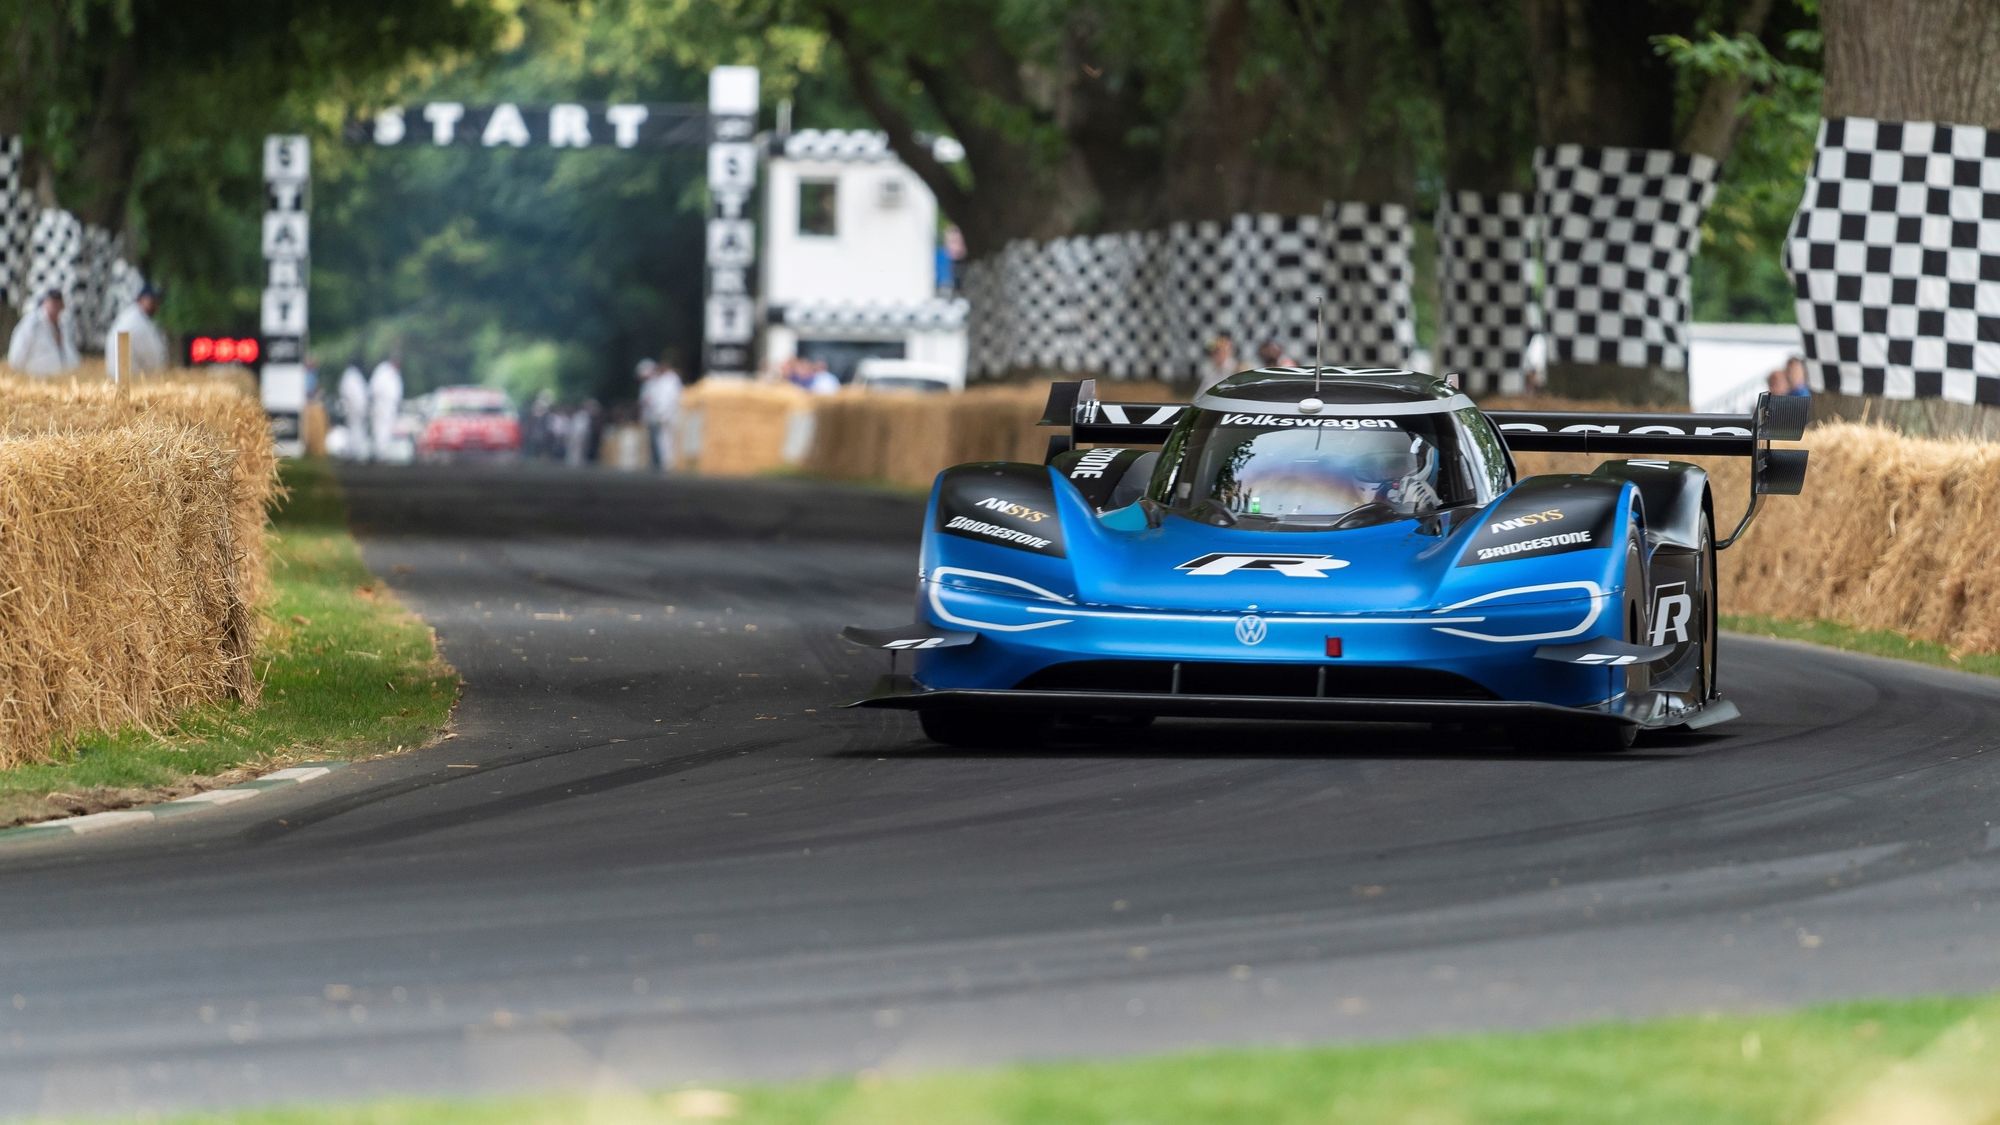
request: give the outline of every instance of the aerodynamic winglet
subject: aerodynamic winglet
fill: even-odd
[[[841,631],[842,638],[861,647],[892,651],[916,651],[965,645],[977,639],[976,633],[944,630],[927,624],[911,624],[885,629],[872,629],[849,625]]]
[[[1624,666],[1650,663],[1663,659],[1673,651],[1674,645],[1640,645],[1617,639],[1599,638],[1592,640],[1561,645],[1545,645],[1536,649],[1534,656],[1540,659],[1563,663],[1603,666]]]

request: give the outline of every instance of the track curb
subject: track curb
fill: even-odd
[[[275,790],[284,789],[324,777],[350,763],[336,761],[307,763],[279,769],[229,787],[207,790],[157,804],[83,815],[0,830],[0,846],[65,835],[85,836],[140,827],[147,824],[234,804]]]

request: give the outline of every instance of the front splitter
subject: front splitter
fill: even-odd
[[[1701,707],[1662,709],[1654,697],[1621,701],[1601,707],[1568,707],[1540,702],[1439,699],[1297,697],[992,689],[925,689],[907,674],[882,677],[872,695],[844,706],[904,710],[1008,711],[1041,714],[1139,715],[1183,717],[1395,722],[1451,722],[1496,723],[1546,721],[1609,723],[1655,728],[1678,726],[1705,727],[1737,716],[1734,705],[1718,698]]]

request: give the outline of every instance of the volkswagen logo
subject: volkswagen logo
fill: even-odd
[[[1267,623],[1263,618],[1255,614],[1247,614],[1237,619],[1234,628],[1236,638],[1245,646],[1253,646],[1261,643],[1267,637]]]

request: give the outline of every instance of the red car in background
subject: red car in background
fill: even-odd
[[[452,386],[439,389],[435,395],[435,407],[418,440],[417,451],[420,460],[438,460],[467,455],[500,456],[517,456],[521,448],[521,431],[513,406],[505,392],[494,388],[479,386]]]

